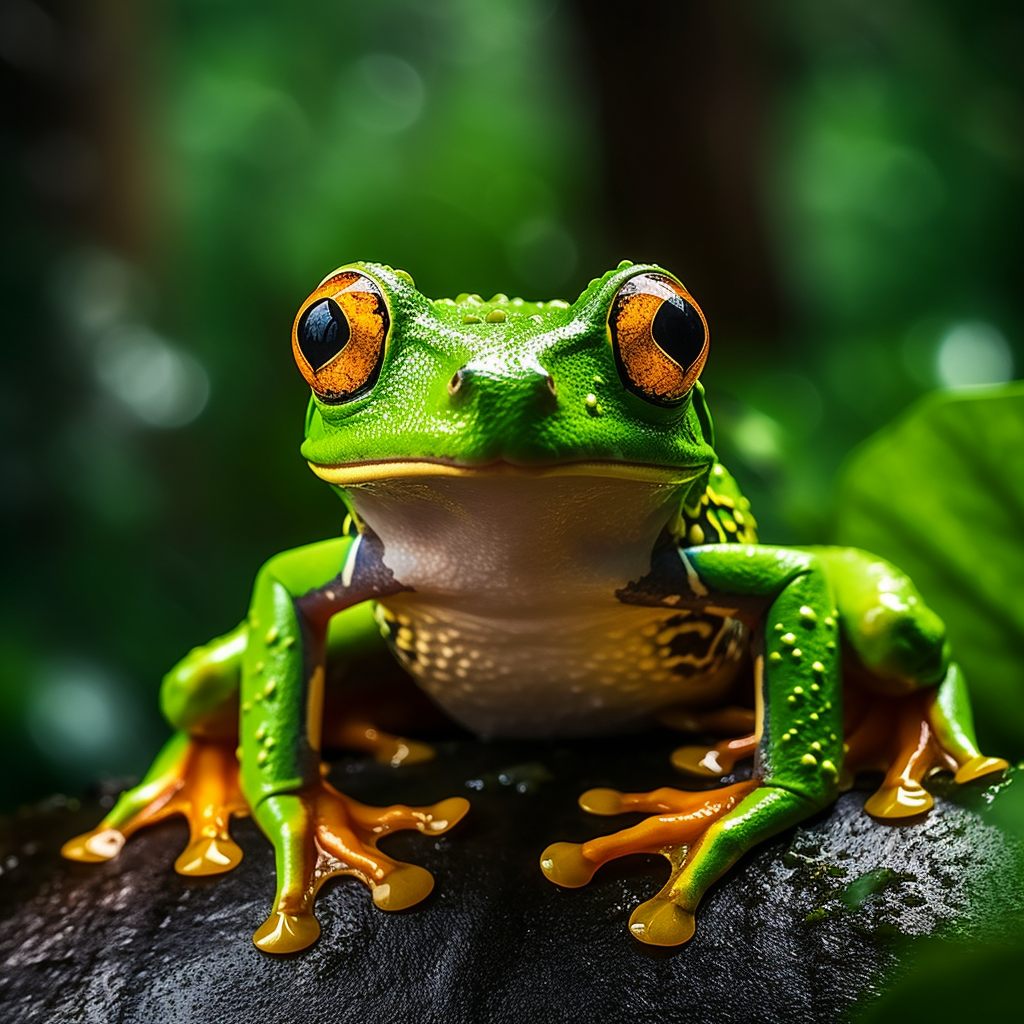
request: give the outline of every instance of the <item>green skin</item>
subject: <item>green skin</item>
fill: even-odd
[[[965,759],[977,755],[962,678],[947,656],[942,624],[919,599],[910,581],[891,566],[862,552],[833,548],[795,550],[740,543],[692,543],[692,527],[708,484],[739,502],[739,490],[715,460],[710,419],[699,384],[675,407],[652,404],[623,386],[609,340],[607,318],[616,292],[632,276],[660,268],[625,263],[591,283],[575,303],[530,303],[504,299],[429,300],[417,291],[408,275],[379,265],[351,264],[378,284],[388,303],[392,326],[378,380],[364,396],[340,404],[310,399],[302,454],[316,470],[387,460],[430,460],[466,468],[506,463],[524,470],[585,462],[675,470],[664,519],[676,543],[674,575],[654,572],[648,586],[622,579],[621,586],[639,588],[620,599],[638,605],[662,603],[669,587],[674,608],[730,615],[746,624],[759,668],[756,697],[760,729],[755,775],[763,783],[709,829],[696,856],[673,878],[670,900],[690,913],[702,894],[745,850],[834,801],[844,757],[840,666],[842,650],[852,649],[880,684],[894,692],[941,686],[933,722],[948,748]],[[164,713],[181,734],[197,736],[228,733],[240,702],[240,785],[256,819],[277,850],[278,904],[308,885],[309,810],[300,795],[321,780],[318,724],[323,696],[314,679],[329,649],[332,658],[372,641],[371,601],[394,593],[399,582],[347,562],[357,546],[357,536],[345,536],[277,554],[258,572],[248,618],[235,631],[193,652],[167,676],[161,696]],[[130,791],[106,821],[114,827],[140,808],[139,791]],[[449,387],[454,374],[468,367],[474,386],[456,402]],[[164,771],[183,741],[179,735],[154,767],[150,779]],[[353,510],[351,489],[339,485],[340,497]],[[542,382],[557,381],[557,399]]]

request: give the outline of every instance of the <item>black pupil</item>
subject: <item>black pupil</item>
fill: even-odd
[[[334,299],[326,298],[308,308],[303,315],[298,326],[297,337],[299,348],[314,371],[319,369],[332,359],[349,342],[350,330],[346,317]]]
[[[680,297],[674,297],[664,300],[654,318],[651,329],[653,338],[664,352],[685,370],[689,368],[699,357],[706,341],[703,321],[693,306]]]

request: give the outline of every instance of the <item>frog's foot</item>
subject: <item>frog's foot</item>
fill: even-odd
[[[964,723],[956,689],[963,684],[958,676],[959,670],[953,665],[950,677],[938,688],[896,697],[851,693],[855,725],[846,737],[846,769],[851,775],[861,770],[881,770],[887,772],[882,785],[865,804],[865,809],[876,818],[894,820],[916,816],[929,810],[935,803],[922,782],[936,770],[951,770],[957,783],[966,783],[1006,769],[1009,765],[1004,759],[983,756],[975,745],[969,718]]]
[[[238,767],[233,744],[191,738],[179,733],[169,741],[140,785],[123,793],[111,811],[96,829],[72,839],[63,846],[60,853],[69,859],[91,864],[115,858],[132,832],[175,814],[184,814],[189,826],[191,841],[175,863],[175,870],[182,875],[199,876],[225,872],[236,866],[242,858],[242,851],[230,837],[228,827],[231,815],[248,815],[248,806],[239,788]]]
[[[431,873],[416,865],[396,861],[377,849],[378,840],[395,831],[414,829],[426,835],[439,835],[454,826],[467,813],[469,802],[457,796],[426,807],[391,806],[382,809],[361,804],[323,782],[296,794],[270,796],[259,805],[257,820],[274,843],[277,854],[278,891],[272,913],[252,937],[256,946],[265,952],[280,954],[295,952],[313,943],[321,931],[312,910],[317,893],[326,880],[339,875],[355,876],[371,889],[373,901],[382,910],[401,910],[420,902],[434,888]]]
[[[365,721],[345,720],[324,736],[331,744],[347,749],[370,753],[378,763],[395,767],[410,765],[424,762],[434,758],[434,749],[428,744],[392,734],[380,729]]]
[[[747,836],[734,842],[743,827],[721,830],[723,819],[737,820],[738,810],[752,819],[763,813],[759,806],[767,802],[805,801],[788,792],[751,780],[708,792],[687,792],[665,787],[648,793],[629,794],[609,789],[594,789],[583,794],[579,804],[591,813],[606,815],[637,811],[652,815],[636,826],[580,844],[562,842],[550,845],[541,856],[541,869],[551,881],[568,888],[587,884],[599,867],[613,859],[635,853],[655,853],[667,857],[671,866],[670,879],[658,895],[637,907],[630,919],[630,931],[640,940],[653,945],[676,945],[687,941],[694,932],[694,909],[705,891],[749,846],[771,832]]]
[[[712,747],[696,746],[687,746],[678,748],[671,754],[671,761],[676,768],[691,775],[699,777],[718,777],[730,773],[737,761],[754,755],[758,741],[755,733],[733,739],[724,740]]]

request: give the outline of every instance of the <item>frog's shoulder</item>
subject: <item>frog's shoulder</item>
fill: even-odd
[[[682,505],[678,516],[669,527],[675,543],[682,547],[712,543],[757,543],[757,523],[751,511],[750,502],[742,493],[736,481],[721,463],[716,462],[709,471],[703,490],[699,487],[690,493]]]

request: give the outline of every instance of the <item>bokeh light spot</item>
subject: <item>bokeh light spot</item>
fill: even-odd
[[[379,53],[365,56],[353,66],[351,86],[355,94],[345,108],[350,118],[366,131],[382,134],[398,133],[410,127],[420,118],[427,93],[422,78],[412,65],[397,56]]]
[[[42,679],[33,689],[28,708],[27,725],[34,742],[47,757],[62,764],[73,765],[93,759],[116,739],[118,720],[124,720],[114,687],[98,669],[88,665],[66,665],[48,678]]]
[[[939,341],[936,353],[936,367],[939,380],[943,385],[951,388],[988,384],[1005,383],[1013,378],[1013,356],[1006,339],[998,329],[984,321],[955,323]]]
[[[173,347],[148,328],[136,325],[123,327],[108,333],[97,347],[95,365],[97,377],[104,386],[142,421],[148,425],[166,428],[180,427],[194,420],[203,411],[209,396],[209,380],[201,364],[190,355]]]

